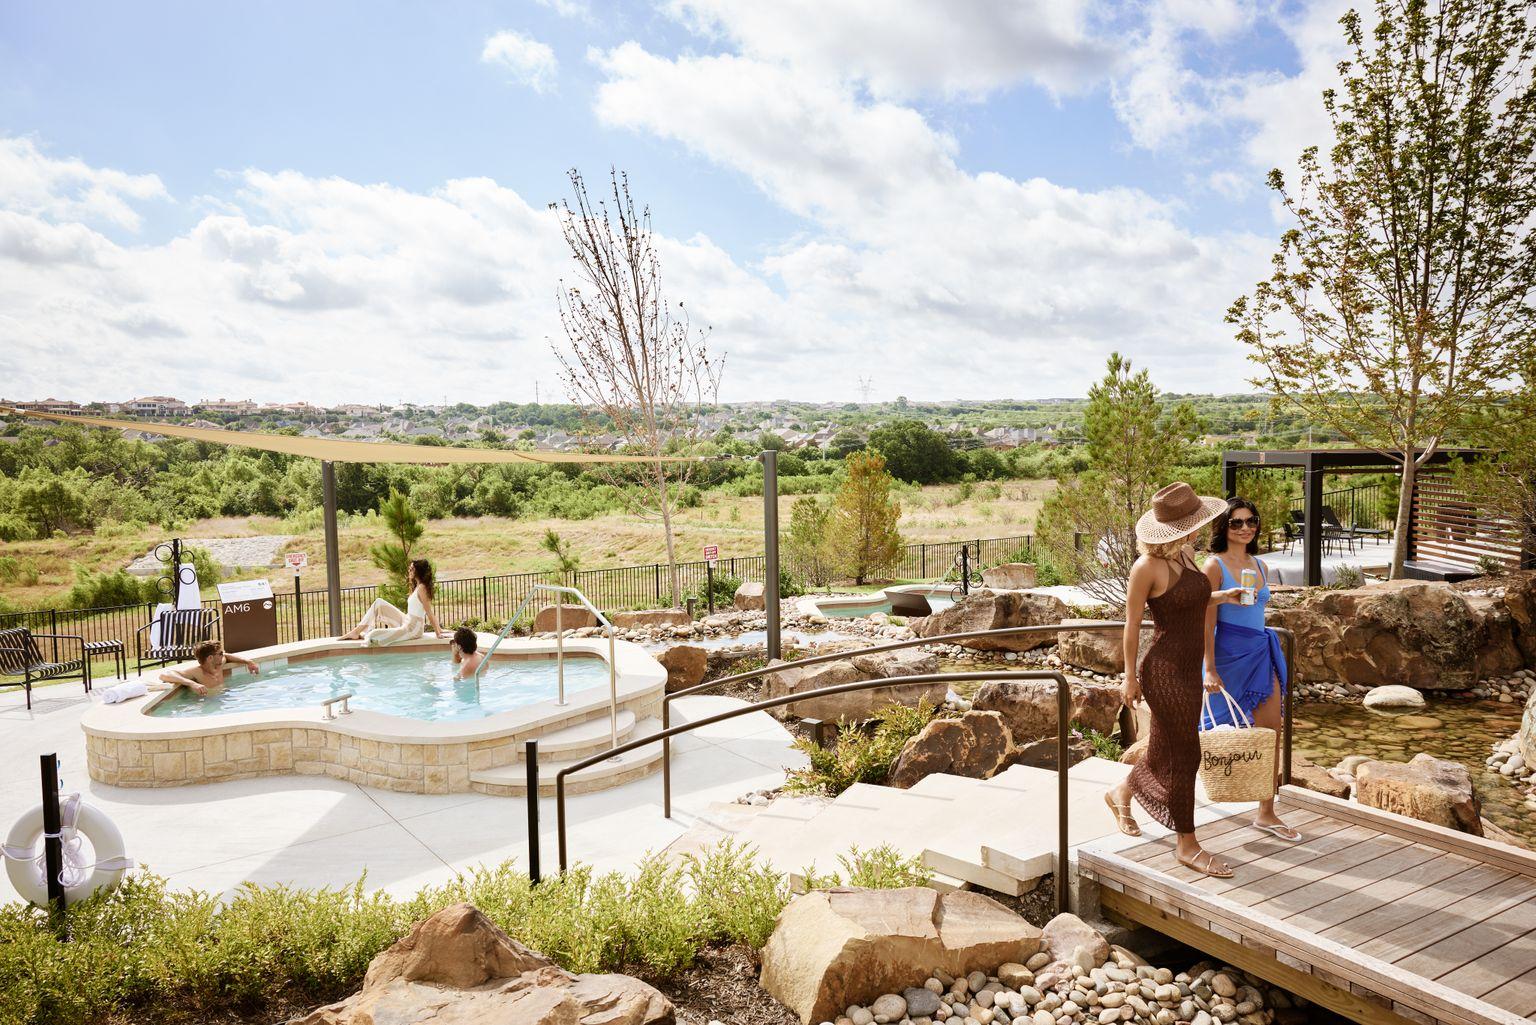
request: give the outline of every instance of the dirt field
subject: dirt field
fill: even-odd
[[[441,579],[548,569],[555,563],[540,545],[547,528],[556,531],[579,557],[584,570],[664,561],[665,549],[660,524],[629,515],[611,514],[588,520],[471,518],[430,521],[418,551],[433,561]],[[969,498],[962,498],[962,485],[934,486],[901,495],[901,529],[908,542],[1009,536],[1032,532],[1041,502],[1055,484],[1049,480],[974,485]],[[134,535],[106,537],[90,534],[5,545],[0,554],[12,560],[18,575],[0,582],[0,595],[17,604],[40,605],[64,592],[74,580],[77,565],[99,572],[117,570],[168,537],[154,527]],[[680,511],[675,532],[680,560],[700,560],[704,544],[718,544],[723,557],[762,554],[762,498],[737,498],[709,494],[701,507]],[[382,524],[371,522],[341,530],[342,584],[359,585],[379,582],[383,574],[369,562],[368,547],[386,537]],[[295,533],[277,518],[214,518],[193,523],[179,533],[184,539]],[[324,535],[317,529],[298,533],[285,549],[307,553],[306,585],[324,586]],[[240,574],[241,579],[265,574],[276,583],[292,587],[291,572],[268,566]],[[794,496],[781,498],[781,527],[787,529]]]

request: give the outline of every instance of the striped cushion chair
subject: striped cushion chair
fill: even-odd
[[[153,665],[192,660],[195,645],[211,639],[217,618],[212,609],[200,608],[165,611],[156,620],[141,627],[134,633],[138,670],[141,674],[146,664]],[[158,632],[153,631],[158,624]]]
[[[40,680],[79,678],[90,691],[90,662],[85,656],[85,641],[81,636],[52,634],[33,634],[28,628],[18,627],[0,630],[0,675],[22,677],[19,681],[0,683],[0,686],[22,686],[25,690],[27,707],[30,711],[32,683]],[[38,639],[53,641],[50,650],[51,660],[45,657],[37,643]]]

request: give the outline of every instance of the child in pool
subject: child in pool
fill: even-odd
[[[187,687],[199,696],[205,696],[210,688],[222,686],[225,676],[224,665],[231,663],[242,665],[253,675],[259,674],[259,667],[255,662],[223,651],[221,642],[209,640],[201,642],[193,648],[193,653],[198,667],[185,671],[168,670],[160,674],[160,680],[171,685]]]

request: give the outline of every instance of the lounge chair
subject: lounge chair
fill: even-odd
[[[21,686],[26,690],[26,708],[31,709],[31,691],[33,681],[70,678],[76,676],[83,682],[86,692],[91,691],[90,663],[85,654],[85,642],[83,637],[72,635],[48,634],[34,634],[24,626],[0,630],[0,674],[23,677],[20,682],[5,683],[0,686]],[[44,658],[37,642],[39,638],[53,641],[53,661]],[[59,642],[67,642],[66,647],[73,646],[74,650],[63,654],[79,653],[79,657],[58,661],[62,656],[59,650]]]
[[[190,660],[196,645],[212,638],[217,616],[212,609],[200,608],[162,611],[158,617],[135,631],[137,672],[142,673],[146,664],[157,665]]]
[[[1365,535],[1351,527],[1344,527],[1333,508],[1325,505],[1322,509],[1323,530],[1325,537],[1333,539],[1336,544],[1341,541],[1346,545],[1349,552],[1353,554],[1357,542],[1363,542]]]

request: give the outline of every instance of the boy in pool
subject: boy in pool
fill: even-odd
[[[259,674],[259,666],[254,662],[236,655],[225,653],[220,642],[210,640],[201,642],[194,647],[193,654],[198,666],[185,672],[168,670],[160,674],[160,681],[176,686],[186,686],[199,696],[205,696],[211,687],[221,686],[224,681],[224,665],[231,663],[243,665],[254,675]]]
[[[484,655],[478,652],[478,642],[475,632],[467,627],[460,627],[454,632],[450,645],[454,664],[458,666],[454,677],[461,680],[472,677],[484,659]]]

